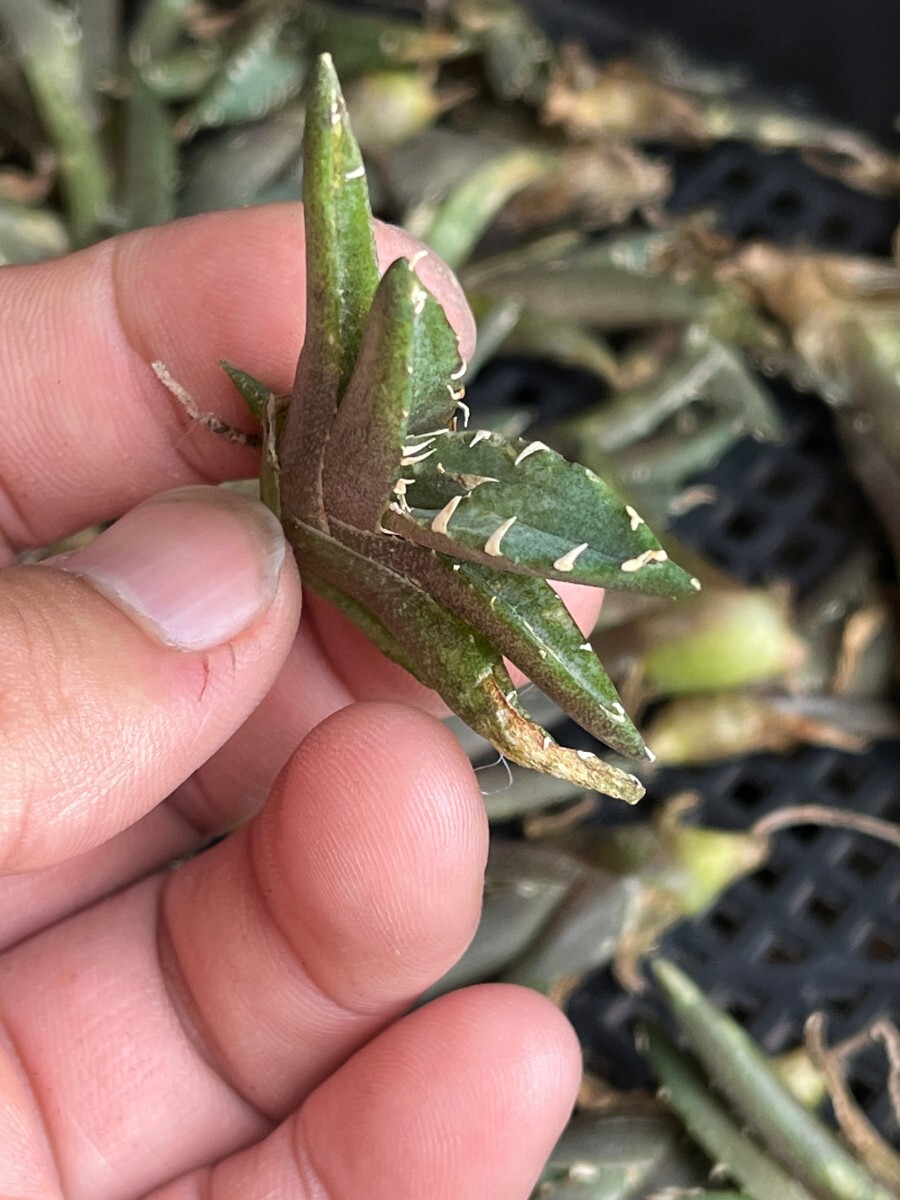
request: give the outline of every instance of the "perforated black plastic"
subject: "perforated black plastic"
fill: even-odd
[[[698,506],[672,524],[679,537],[703,552],[709,559],[743,581],[753,584],[779,580],[788,583],[799,598],[825,579],[865,539],[877,545],[879,534],[863,499],[838,450],[827,413],[820,401],[797,393],[784,383],[772,386],[781,403],[787,429],[785,441],[775,446],[744,439],[699,481],[712,486],[717,500],[711,504]]]
[[[741,238],[760,238],[778,243],[811,244],[836,253],[886,254],[899,215],[894,199],[854,191],[837,180],[822,175],[790,152],[765,153],[743,143],[725,142],[707,151],[680,151],[669,156],[675,173],[675,188],[667,206],[674,212],[715,206],[722,229]]]
[[[804,827],[776,834],[768,865],[732,888],[704,919],[681,924],[667,938],[662,948],[737,1016],[772,1054],[789,1049],[801,1040],[804,1021],[813,1010],[828,1013],[830,1039],[848,1036],[879,1016],[896,1017],[900,1009],[900,914],[900,880],[895,851],[880,843],[841,831]],[[768,812],[803,801],[850,809],[900,821],[900,745],[884,744],[861,756],[807,749],[788,757],[761,755],[713,768],[662,772],[648,794],[650,804],[685,788],[700,795],[699,820],[722,828],[745,829]],[[646,1011],[647,1002],[624,995],[607,971],[593,978],[572,1000],[569,1012],[586,1048],[590,1067],[624,1087],[650,1081],[634,1049],[630,1027],[638,1011]],[[888,1137],[898,1136],[884,1092],[885,1065],[874,1052],[858,1058],[850,1081],[862,1104]]]
[[[805,1018],[816,1009],[828,1013],[830,1040],[850,1035],[876,1016],[900,1016],[900,872],[896,852],[863,836],[806,827],[777,834],[768,866],[730,890],[709,914],[672,931],[663,950],[680,962],[774,1054],[799,1043]],[[679,536],[747,583],[784,580],[802,596],[866,539],[878,546],[877,527],[837,451],[828,413],[819,401],[776,383],[790,433],[781,447],[742,441],[702,481],[715,487],[716,502],[693,509],[676,525]],[[833,251],[887,255],[898,214],[894,201],[856,193],[812,170],[792,154],[762,154],[748,146],[728,142],[707,151],[672,154],[676,180],[672,208],[716,207],[722,227],[735,235],[814,245]],[[863,756],[807,748],[789,756],[760,755],[712,768],[659,772],[642,807],[644,815],[661,799],[687,789],[700,795],[699,819],[706,824],[743,830],[768,811],[800,803],[821,803],[900,821],[900,748],[900,743],[879,745]],[[620,992],[608,971],[588,982],[571,1000],[570,1011],[592,1068],[622,1087],[650,1082],[635,1050],[630,1026],[643,1001]],[[473,402],[527,404],[541,420],[564,415],[598,399],[600,384],[582,372],[508,360],[491,364],[470,392]],[[557,34],[577,31],[602,55],[628,49],[629,32],[586,0],[533,5]],[[857,1058],[850,1082],[861,1104],[888,1137],[898,1138],[885,1093],[883,1063],[875,1051]],[[668,32],[690,37],[691,29],[678,28],[678,14],[702,11],[703,5],[665,6]],[[792,86],[789,57],[769,62],[768,80]],[[608,803],[597,819],[628,819],[621,806]],[[591,740],[573,725],[564,731],[571,744],[587,746]],[[635,21],[646,14],[639,5],[629,7]]]

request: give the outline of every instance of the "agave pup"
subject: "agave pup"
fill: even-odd
[[[324,55],[315,66],[303,145],[309,317],[292,399],[278,398],[234,368],[231,376],[263,425],[262,495],[280,515],[307,581],[356,622],[383,652],[441,695],[460,716],[512,761],[633,802],[643,793],[639,781],[588,752],[560,747],[522,708],[502,657],[511,660],[578,722],[618,753],[637,758],[650,756],[599,661],[547,580],[561,580],[663,596],[690,593],[696,584],[666,556],[655,536],[593,472],[568,462],[539,442],[510,441],[486,430],[468,428],[462,379],[467,369],[442,309],[420,283],[413,263],[398,259],[379,280],[364,169],[331,60]]]

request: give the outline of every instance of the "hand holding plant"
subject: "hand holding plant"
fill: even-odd
[[[477,921],[486,838],[482,800],[463,754],[435,720],[399,703],[352,704],[364,698],[434,704],[316,596],[305,596],[299,631],[300,583],[277,522],[260,504],[203,485],[254,470],[248,450],[192,427],[149,368],[156,356],[230,422],[240,417],[230,384],[215,364],[225,354],[287,388],[302,330],[302,228],[295,205],[203,218],[130,236],[51,264],[0,272],[0,356],[6,367],[0,471],[5,568],[0,589],[0,862],[0,1194],[102,1199],[141,1195],[255,1199],[274,1186],[293,1196],[395,1197],[405,1191],[437,1197],[435,1163],[448,1199],[484,1194],[523,1200],[569,1111],[581,1061],[570,1030],[549,1004],[516,988],[470,990],[400,1020],[401,1011],[460,955]],[[126,514],[88,548],[48,566],[12,566],[15,554]],[[432,263],[430,283],[469,339],[460,295]],[[375,235],[384,258],[416,254],[416,245],[381,227]],[[173,871],[164,868],[242,822],[242,830]],[[270,800],[254,814],[289,758]]]

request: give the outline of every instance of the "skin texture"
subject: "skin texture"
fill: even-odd
[[[288,551],[241,629],[202,651],[174,648],[73,559],[39,567],[14,567],[15,553],[124,514],[161,491],[255,474],[255,454],[194,427],[149,369],[155,358],[224,421],[247,422],[216,362],[224,356],[287,391],[303,332],[302,220],[292,205],[194,219],[117,239],[57,262],[0,272],[3,438],[0,442],[0,874],[0,1196],[97,1200],[146,1196],[178,1200],[524,1199],[571,1108],[581,1068],[577,1044],[562,1016],[540,997],[509,986],[465,989],[406,1016],[405,1010],[463,951],[477,923],[487,834],[481,797],[464,755],[439,721],[441,706],[319,599],[305,594]],[[178,504],[159,505],[152,535],[176,545],[208,527],[235,539],[238,579],[242,529],[203,492],[192,497],[192,522],[178,517]],[[473,324],[453,278],[430,256],[419,268],[471,352]],[[384,262],[419,248],[399,230],[377,231]],[[586,628],[597,603],[577,588],[566,596]],[[164,867],[240,824],[236,833],[173,870]],[[203,572],[176,581],[205,604]],[[122,543],[148,518],[117,526]]]

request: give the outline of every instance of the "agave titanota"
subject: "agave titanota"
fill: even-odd
[[[597,658],[547,580],[553,579],[674,597],[697,585],[667,555],[645,524],[591,471],[567,462],[540,442],[509,441],[496,434],[460,425],[465,368],[455,336],[439,304],[419,283],[414,263],[400,258],[379,279],[365,174],[331,59],[323,55],[314,71],[306,119],[304,165],[308,306],[307,330],[291,401],[268,396],[264,387],[231,367],[231,376],[264,425],[263,495],[279,513],[307,581],[353,619],[387,655],[438,692],[459,715],[511,760],[633,802],[643,793],[639,781],[588,752],[561,747],[523,710],[502,658],[506,656],[586,729],[616,751],[636,758],[651,757]]]

